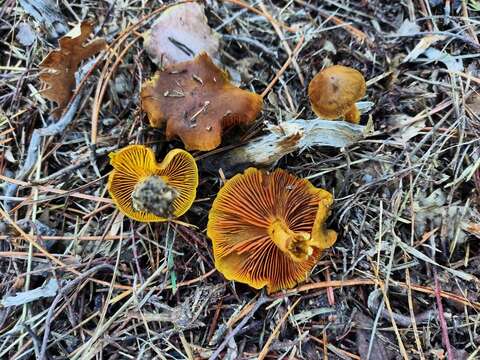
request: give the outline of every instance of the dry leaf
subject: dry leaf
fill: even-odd
[[[423,54],[428,58],[428,62],[433,61],[439,61],[445,65],[449,71],[456,72],[464,72],[464,67],[462,59],[459,57],[455,57],[443,51],[433,48],[428,48]]]
[[[421,130],[425,128],[426,124],[425,119],[417,121],[412,123],[412,118],[407,115],[403,114],[395,114],[397,115],[392,115],[387,118],[388,125],[389,129],[398,129],[392,133],[392,137],[400,144],[405,145],[413,138],[419,134]]]
[[[150,80],[145,83],[141,92],[142,108],[147,114],[152,127],[162,127],[166,122],[166,136],[168,140],[177,136],[181,138],[187,150],[196,150],[209,151],[220,145],[223,129],[233,125],[250,123],[255,120],[262,108],[262,98],[258,95],[239,88],[230,83],[225,72],[216,67],[210,58],[205,52],[193,60],[168,66],[164,71],[160,71]]]
[[[19,30],[16,36],[17,41],[20,43],[24,46],[28,46],[32,45],[36,38],[36,36],[29,24],[25,23],[21,23],[17,26]]]
[[[29,303],[38,300],[38,299],[52,297],[56,295],[59,287],[57,280],[53,278],[49,280],[46,284],[31,290],[20,292],[14,295],[8,295],[3,298],[0,302],[0,307],[8,307],[17,306]]]
[[[218,58],[219,39],[218,35],[208,26],[207,19],[204,14],[204,6],[197,3],[186,3],[173,6],[164,11],[155,22],[150,30],[144,34],[145,42],[145,48],[154,63],[160,66],[190,60],[202,52],[206,52],[213,58]]]
[[[427,49],[438,41],[446,39],[447,38],[443,35],[427,35],[420,40],[411,52],[407,55],[403,61],[405,63],[407,62],[416,60],[420,55],[424,53]]]
[[[406,19],[395,33],[396,36],[409,36],[414,35],[421,31],[421,30],[420,26],[415,22],[417,21],[411,21],[408,19]]]
[[[427,35],[420,40],[412,51],[407,55],[403,61],[403,63],[416,60],[420,55],[424,55],[428,60],[433,61],[440,61],[446,66],[448,70],[453,71],[463,71],[464,69],[463,62],[461,58],[457,58],[445,52],[431,47],[432,45],[441,40],[445,40],[447,36],[441,35]]]
[[[388,360],[394,358],[394,354],[386,345],[390,340],[390,339],[382,337],[376,334],[372,337],[373,320],[369,317],[359,312],[354,315],[355,322],[357,323],[356,334],[357,351],[360,355],[361,359],[380,360]],[[371,348],[370,353],[370,357],[366,357],[369,353],[369,348]]]
[[[57,103],[57,108],[53,110],[53,115],[58,118],[62,113],[72,96],[75,85],[75,74],[81,61],[97,53],[106,47],[106,43],[104,39],[97,39],[93,40],[87,44],[83,45],[91,33],[93,25],[88,22],[82,22],[59,40],[60,48],[49,53],[39,66],[43,70],[47,70],[40,75],[40,79],[47,85],[46,89],[42,91],[42,96]]]

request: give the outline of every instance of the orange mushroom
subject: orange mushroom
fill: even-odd
[[[360,112],[354,103],[364,97],[366,92],[366,84],[363,75],[358,71],[349,67],[339,65],[335,65],[324,69],[315,76],[311,81],[308,88],[308,94],[314,112],[320,117],[326,119],[337,119],[343,117],[348,121],[354,123],[358,123],[360,119]]]
[[[198,170],[194,159],[190,153],[180,149],[171,150],[161,163],[157,163],[152,149],[141,145],[130,145],[116,152],[110,154],[110,162],[114,169],[108,179],[108,190],[114,202],[122,213],[135,220],[142,222],[153,222],[166,221],[172,218],[181,216],[190,208],[196,196],[196,189],[198,185]]]
[[[314,187],[308,180],[298,178],[279,168],[271,173],[249,167],[243,174],[238,174],[226,182],[219,192],[213,203],[209,216],[207,234],[212,241],[216,268],[228,279],[245,283],[257,289],[267,286],[268,292],[289,288],[304,280],[318,260],[322,251],[334,245],[337,235],[335,231],[326,229],[325,222],[329,214],[333,199],[332,195],[325,190]]]
[[[261,110],[262,104],[262,98],[257,94],[243,90],[231,84],[228,80],[228,75],[217,67],[206,53],[202,53],[193,60],[170,65],[163,71],[158,72],[155,76],[144,84],[141,91],[142,107],[146,113],[152,127],[163,127],[166,122],[166,136],[169,140],[177,136],[183,141],[187,150],[198,150],[207,151],[220,146],[222,133],[225,128],[238,124],[245,124],[253,122]]]

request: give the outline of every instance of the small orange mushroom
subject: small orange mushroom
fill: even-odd
[[[314,112],[320,117],[326,119],[336,119],[343,117],[348,121],[354,123],[358,123],[360,119],[360,112],[354,103],[364,97],[366,92],[366,84],[363,75],[358,71],[349,67],[339,65],[335,65],[324,69],[317,74],[311,81],[308,88],[308,94]]]
[[[206,53],[202,53],[193,60],[170,65],[163,71],[158,72],[155,76],[144,84],[141,91],[142,107],[146,113],[152,127],[163,127],[166,122],[166,136],[169,140],[177,136],[183,141],[187,150],[198,150],[207,151],[220,146],[222,133],[225,128],[238,124],[245,124],[253,122],[261,110],[262,104],[262,98],[257,94],[239,88],[228,82],[228,75],[217,67]]]
[[[161,163],[157,163],[152,149],[141,145],[131,145],[110,154],[110,162],[114,169],[108,179],[108,190],[113,200],[121,212],[133,219],[142,222],[155,222],[166,221],[172,218],[181,216],[190,208],[196,196],[196,189],[198,185],[198,170],[194,159],[190,153],[180,149],[171,150]]]
[[[335,243],[337,235],[335,231],[326,229],[325,221],[329,215],[333,197],[328,191],[314,187],[308,180],[298,178],[281,169],[269,173],[250,167],[242,174],[238,174],[226,182],[219,192],[213,203],[209,216],[207,234],[212,241],[216,268],[228,279],[245,283],[257,289],[267,286],[268,293],[293,287],[299,282],[304,280],[318,260],[323,250],[327,249]]]

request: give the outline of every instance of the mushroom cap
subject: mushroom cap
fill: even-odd
[[[275,221],[283,221],[292,231],[310,233],[318,216],[320,206],[324,206],[322,211],[328,216],[333,198],[329,192],[315,187],[307,180],[298,178],[281,169],[277,169],[271,173],[249,167],[243,174],[237,174],[226,182],[219,192],[213,203],[209,216],[207,234],[212,241],[216,268],[229,280],[245,283],[257,289],[267,286],[268,292],[289,288],[304,280],[318,260],[322,251],[315,247],[312,255],[303,261],[295,261],[275,244],[269,234],[269,229]]]
[[[181,149],[174,149],[169,152],[161,163],[157,163],[152,149],[141,145],[130,145],[116,152],[110,154],[110,162],[114,169],[110,174],[107,187],[111,197],[121,212],[133,219],[142,222],[156,222],[169,220],[145,211],[137,211],[133,208],[132,195],[137,184],[151,176],[159,176],[169,186],[176,190],[178,194],[172,204],[173,216],[178,217],[184,214],[191,206],[196,196],[196,189],[198,185],[198,170],[194,159],[191,154]]]
[[[366,84],[363,75],[355,69],[340,65],[335,65],[324,69],[317,74],[311,81],[308,88],[308,94],[313,110],[319,117],[327,119],[336,119],[346,114],[357,101],[366,95]]]
[[[164,71],[157,72],[155,76],[144,84],[141,91],[142,108],[147,114],[151,127],[163,127],[166,122],[166,136],[169,140],[177,136],[182,140],[187,150],[197,150],[208,151],[220,146],[223,129],[238,124],[245,124],[253,122],[261,111],[262,99],[259,95],[239,88],[229,82],[227,74],[216,66],[206,53],[202,53],[193,60],[174,64],[167,66]]]

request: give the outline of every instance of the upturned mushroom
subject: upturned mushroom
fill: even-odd
[[[108,185],[108,190],[114,202],[122,213],[135,220],[142,222],[161,222],[183,215],[191,206],[196,196],[196,189],[198,185],[198,170],[194,159],[190,153],[180,149],[171,150],[161,163],[157,163],[152,149],[141,145],[131,145],[110,154],[110,162],[114,169],[109,176]]]
[[[316,263],[324,250],[330,247],[335,243],[337,235],[335,231],[327,229],[325,222],[330,213],[333,197],[328,191],[314,187],[308,180],[301,179],[279,168],[271,173],[249,167],[243,174],[238,174],[226,182],[219,192],[213,203],[209,216],[207,234],[212,241],[216,268],[229,280],[245,283],[257,289],[266,286],[269,293],[282,289],[290,288],[303,281]]]
[[[234,125],[252,123],[261,111],[262,99],[259,95],[239,88],[230,83],[227,74],[216,66],[206,53],[202,53],[193,60],[178,63],[167,66],[164,71],[157,72],[155,76],[144,84],[141,91],[142,108],[147,114],[151,127],[163,127],[166,123],[166,136],[168,140],[178,136],[183,142],[187,150],[197,150],[208,151],[220,146],[223,130]]]
[[[337,119],[342,117],[347,121],[354,123],[358,123],[360,119],[360,113],[355,103],[366,95],[366,84],[363,75],[355,69],[340,65],[335,65],[324,69],[317,74],[311,81],[308,88],[308,94],[313,111],[321,118],[326,119]]]

